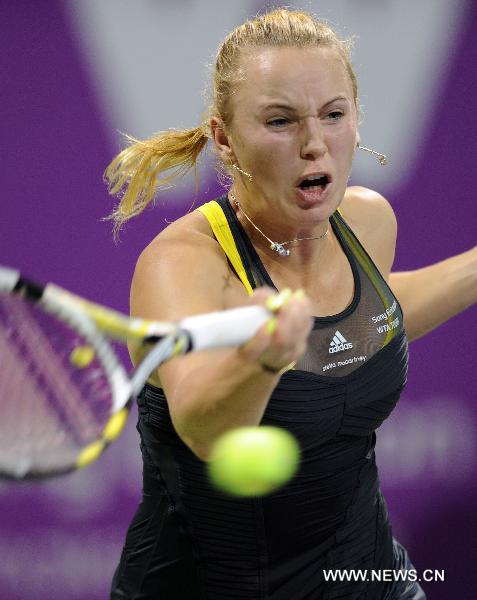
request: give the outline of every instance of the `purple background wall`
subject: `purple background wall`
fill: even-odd
[[[51,280],[88,297],[127,311],[129,282],[138,253],[164,225],[164,211],[150,212],[127,229],[119,246],[112,244],[109,225],[100,220],[112,207],[102,182],[102,171],[118,148],[97,96],[60,1],[59,0],[0,2],[1,158],[0,263],[16,267],[38,280]],[[476,463],[475,349],[476,311],[474,307],[412,345],[409,383],[397,412],[382,428],[379,442],[381,477],[396,535],[408,548],[418,569],[445,569],[445,581],[425,585],[431,599],[475,598],[477,476]],[[85,471],[53,482],[20,485],[0,484],[0,599],[104,599],[129,519],[136,508],[140,490],[140,468],[133,422],[122,439],[96,464]],[[474,188],[477,153],[477,7],[469,1],[462,29],[449,55],[446,73],[433,104],[415,107],[431,119],[412,172],[403,173],[401,184],[381,191],[393,201],[400,227],[396,269],[410,269],[429,264],[474,246],[477,221]],[[198,202],[215,197],[221,190],[212,178],[202,180]],[[175,207],[165,200],[169,220],[184,212],[190,202]]]

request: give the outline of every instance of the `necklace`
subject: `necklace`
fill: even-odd
[[[270,244],[270,249],[275,251],[282,256],[290,256],[290,250],[284,247],[294,242],[298,242],[308,240],[319,240],[323,238],[328,234],[329,228],[322,234],[318,236],[312,237],[296,238],[288,241],[280,242],[275,242],[263,233],[255,224],[245,212],[238,201],[233,193],[229,191],[229,195],[232,200],[237,208],[242,212],[244,216],[248,221]]]

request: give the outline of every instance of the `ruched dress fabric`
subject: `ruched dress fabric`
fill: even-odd
[[[139,430],[144,468],[143,498],[130,527],[112,588],[111,600],[398,600],[426,600],[420,585],[403,581],[325,581],[324,570],[396,570],[413,568],[405,549],[393,539],[386,506],[380,490],[374,450],[377,429],[393,410],[406,380],[408,353],[400,306],[367,254],[339,214],[335,212],[330,223],[352,267],[355,284],[354,300],[341,314],[315,319],[313,343],[321,345],[321,351],[312,351],[302,359],[308,370],[298,367],[283,374],[271,397],[261,423],[285,428],[298,438],[302,458],[296,476],[278,491],[260,498],[238,498],[222,493],[209,483],[205,464],[192,453],[174,431],[163,390],[147,384],[139,398]],[[229,241],[221,244],[239,276],[247,279],[252,289],[262,284],[274,285],[225,197],[212,204],[216,221]]]

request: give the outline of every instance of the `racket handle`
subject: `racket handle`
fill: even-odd
[[[249,306],[185,318],[179,322],[178,326],[189,334],[191,341],[191,350],[196,351],[231,346],[240,345],[251,339],[260,327],[271,318],[272,313],[263,306]]]

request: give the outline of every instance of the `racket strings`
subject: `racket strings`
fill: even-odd
[[[111,386],[100,362],[95,358],[85,366],[79,367],[71,362],[71,356],[74,349],[89,344],[75,331],[17,297],[1,296],[0,301],[0,385],[2,402],[0,406],[0,468],[8,473],[10,468],[14,476],[21,476],[21,472],[57,470],[70,466],[81,448],[99,436],[111,412]]]
[[[32,374],[44,391],[43,397],[51,402],[52,407],[63,424],[69,428],[73,434],[78,434],[77,444],[82,444],[89,440],[91,436],[97,434],[97,420],[92,406],[82,401],[78,388],[78,382],[74,380],[77,370],[64,368],[71,351],[63,335],[59,336],[59,331],[50,331],[48,337],[43,331],[38,322],[31,318],[30,314],[32,309],[19,302],[12,302],[10,308],[10,316],[14,318],[16,323],[16,341],[22,351],[21,355],[28,364]],[[84,372],[90,383],[94,384],[100,375],[97,368]],[[76,345],[81,342],[73,339],[71,345]]]

